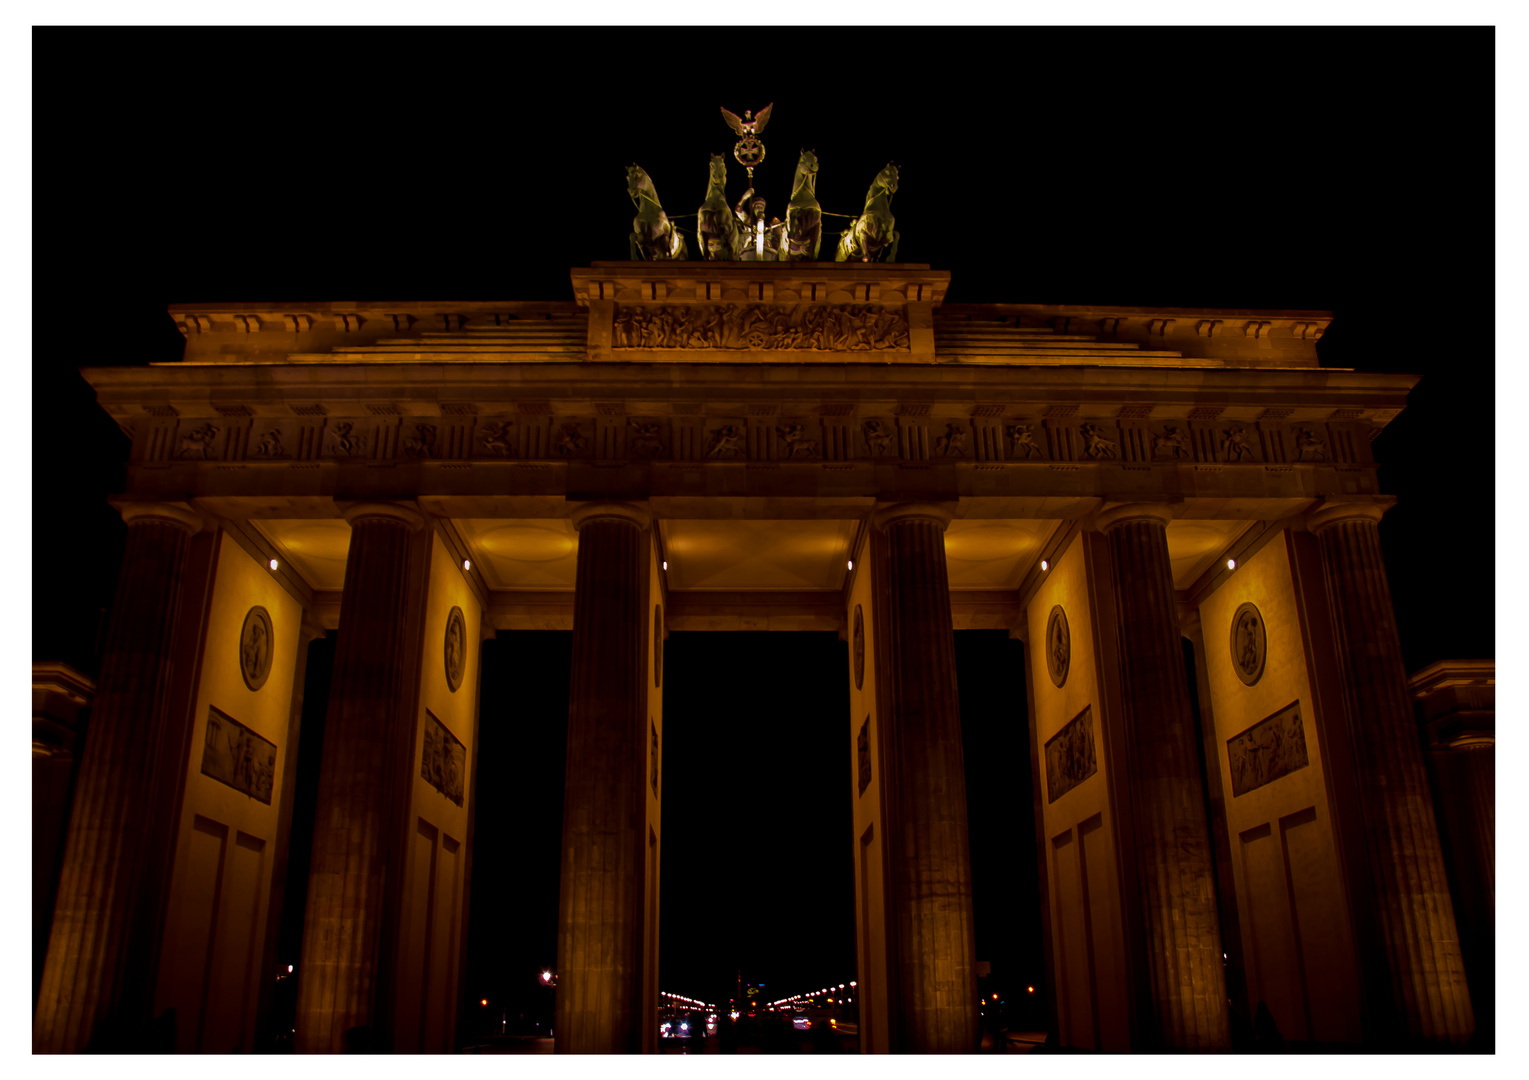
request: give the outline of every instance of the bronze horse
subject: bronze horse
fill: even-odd
[[[700,240],[702,257],[708,260],[733,260],[737,258],[740,241],[739,223],[726,199],[726,168],[724,155],[713,154],[710,161],[709,182],[706,197],[698,212],[697,230]]]
[[[794,176],[793,191],[788,207],[786,221],[786,237],[780,253],[781,261],[817,260],[821,241],[821,208],[815,197],[815,182],[819,164],[813,151],[803,150]]]
[[[633,232],[629,235],[630,257],[634,260],[684,260],[689,258],[685,238],[671,223],[662,209],[650,178],[638,165],[634,164],[627,169],[628,193],[639,212],[633,221]]]
[[[868,190],[863,212],[840,237],[835,257],[836,261],[855,261],[870,262],[886,260],[895,262],[899,235],[893,228],[895,221],[890,209],[891,196],[898,190],[898,168],[890,162],[877,176]]]

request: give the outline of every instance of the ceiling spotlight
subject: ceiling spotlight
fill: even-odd
[[[278,569],[279,564],[277,559],[273,558],[269,560],[269,566],[270,570],[275,571]]]
[[[849,559],[848,564],[848,568],[849,570],[853,570],[853,561]]]
[[[662,569],[667,572],[667,562],[666,560],[662,562]]]
[[[1235,570],[1237,565],[1235,559],[1227,559],[1227,570]]]
[[[1048,560],[1042,559],[1040,563],[1040,567],[1043,572],[1047,571],[1049,569],[1049,565]]]
[[[471,567],[471,561],[464,558],[463,567],[463,571],[470,571]]]

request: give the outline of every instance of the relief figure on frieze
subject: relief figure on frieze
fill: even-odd
[[[728,303],[724,305],[620,306],[614,315],[612,342],[613,349],[677,349],[867,351],[909,348],[909,331],[906,318],[899,311],[880,305],[823,306],[802,304],[790,306]]]
[[[1090,705],[1045,743],[1046,776],[1048,804],[1054,802],[1097,772],[1097,758]]]
[[[793,459],[800,456],[809,457],[817,456],[819,441],[806,439],[807,429],[798,423],[775,428],[777,434],[786,445],[786,458]]]
[[[1221,444],[1223,460],[1230,462],[1239,462],[1252,457],[1252,447],[1243,428],[1227,428]]]
[[[1086,456],[1094,459],[1119,457],[1116,442],[1104,437],[1103,429],[1093,424],[1085,423],[1081,425],[1081,432],[1084,438]]]
[[[178,454],[179,458],[209,459],[212,455],[212,444],[219,432],[219,427],[209,423],[197,428],[181,439]]]
[[[713,432],[707,449],[707,456],[717,458],[730,458],[740,456],[743,452],[743,430],[736,425],[729,424],[719,428]]]
[[[422,753],[421,778],[460,808],[464,801],[464,780],[466,772],[465,746],[427,708]]]
[[[497,456],[505,456],[512,451],[511,439],[515,421],[508,419],[504,419],[491,422],[485,425],[480,435],[480,441],[484,450]]]
[[[584,450],[588,443],[588,438],[581,433],[579,424],[576,420],[562,424],[555,444],[558,454],[565,456],[569,456],[580,453]]]
[[[1296,441],[1299,459],[1303,461],[1312,460],[1327,461],[1329,457],[1327,450],[1326,441],[1306,427],[1296,428]]]
[[[1153,450],[1154,456],[1164,456],[1177,458],[1190,456],[1190,449],[1186,439],[1174,426],[1165,427],[1163,435],[1154,435],[1153,442]]]
[[[663,453],[663,443],[660,423],[639,420],[631,417],[628,422],[631,433],[629,444],[633,453],[640,457],[650,458]]]
[[[965,453],[965,441],[967,432],[964,424],[958,423],[946,423],[947,434],[936,438],[935,443],[937,455],[944,457],[963,457]]]
[[[882,421],[875,419],[869,419],[863,423],[862,428],[872,456],[885,456],[892,453],[893,433]]]
[[[1309,761],[1298,701],[1254,725],[1227,742],[1228,760],[1234,798],[1243,795],[1307,766]]]
[[[283,458],[288,456],[282,442],[282,432],[280,428],[272,428],[263,434],[256,444],[253,452],[253,456],[265,458]]]
[[[330,454],[337,456],[351,456],[361,452],[364,448],[366,439],[364,432],[356,432],[352,422],[338,422],[332,428],[332,438],[329,449]]]
[[[1010,458],[1028,458],[1041,456],[1041,450],[1033,436],[1033,424],[1017,424],[1007,428],[1010,439]]]
[[[437,426],[428,424],[414,424],[415,434],[404,439],[402,445],[405,454],[412,457],[434,457],[437,432]]]

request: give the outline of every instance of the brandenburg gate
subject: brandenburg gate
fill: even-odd
[[[1463,1042],[1474,1022],[1376,528],[1391,502],[1379,487],[1370,442],[1403,407],[1414,378],[1320,368],[1316,348],[1329,313],[944,303],[951,275],[918,263],[795,261],[632,261],[573,270],[571,302],[225,304],[172,307],[187,342],[182,362],[84,372],[133,445],[120,508],[128,538],[69,830],[34,1030],[36,1051],[74,1051],[174,1008],[179,1051],[252,1050],[267,1016],[293,803],[307,642],[337,628],[307,899],[296,1032],[298,1050],[451,1051],[460,1002],[478,787],[480,644],[500,629],[572,629],[573,655],[559,922],[556,1046],[562,1052],[654,1051],[663,828],[664,640],[675,630],[838,630],[847,640],[850,712],[839,720],[854,816],[855,924],[863,1051],[972,1051],[979,1041],[974,939],[954,633],[1003,627],[1026,644],[1024,670],[1012,670],[1013,724],[1028,723],[1036,837],[1050,984],[1061,1045],[1109,1051],[1225,1049],[1232,1010],[1264,1003],[1288,1039],[1382,1047]]]

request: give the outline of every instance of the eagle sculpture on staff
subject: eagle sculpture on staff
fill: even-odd
[[[720,110],[724,120],[740,137],[734,148],[735,159],[746,168],[751,184],[753,169],[765,159],[765,148],[758,138],[768,122],[773,102],[755,114],[747,109],[742,119],[724,107]]]

